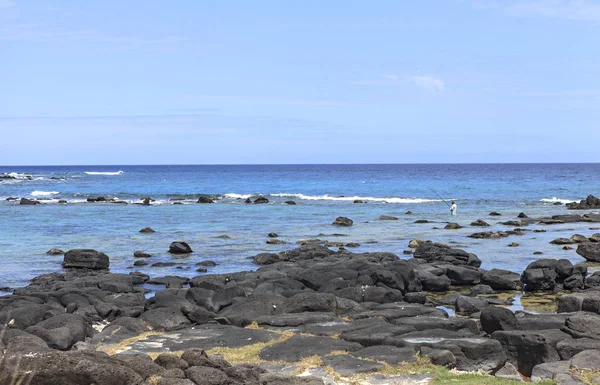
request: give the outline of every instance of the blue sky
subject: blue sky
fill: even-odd
[[[0,164],[202,164],[255,163],[451,163],[476,162],[600,162],[600,0],[516,0],[322,1],[138,1],[0,0]]]

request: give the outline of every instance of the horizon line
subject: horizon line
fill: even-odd
[[[447,163],[440,163],[436,162],[428,163],[382,163],[375,162],[371,163],[220,163],[175,163],[153,164],[60,164],[40,164],[0,165],[1,168],[14,167],[115,167],[119,166],[128,167],[134,167],[147,166],[151,167],[158,166],[354,166],[377,165],[387,166],[400,165],[579,165],[585,165],[600,164],[600,162],[469,162],[457,163],[453,162]]]

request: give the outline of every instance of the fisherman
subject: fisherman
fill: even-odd
[[[452,216],[456,216],[457,214],[456,215],[457,206],[453,200],[451,203],[450,211]]]

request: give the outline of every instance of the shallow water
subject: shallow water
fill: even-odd
[[[532,217],[569,213],[565,206],[554,206],[551,202],[583,199],[590,193],[600,194],[596,181],[600,168],[598,164],[545,165],[345,165],[285,166],[142,166],[0,167],[0,174],[13,173],[18,178],[0,181],[0,286],[16,287],[24,285],[35,275],[60,270],[61,256],[49,256],[44,253],[51,248],[93,248],[110,255],[112,272],[129,272],[134,261],[133,251],[142,250],[153,255],[148,262],[177,262],[177,267],[135,267],[151,276],[170,275],[196,276],[197,261],[214,260],[219,266],[207,269],[213,273],[231,272],[256,268],[249,257],[261,252],[275,252],[295,247],[298,239],[317,238],[346,243],[356,242],[362,245],[352,251],[392,251],[404,258],[411,257],[402,254],[410,239],[418,238],[453,244],[478,255],[486,270],[496,267],[521,272],[531,261],[541,258],[567,258],[574,262],[584,261],[573,251],[549,244],[550,240],[578,233],[588,236],[599,231],[600,224],[529,225],[525,229],[546,229],[545,233],[528,232],[524,235],[492,240],[477,240],[466,237],[473,232],[511,229],[497,222],[516,219],[518,212],[525,212]],[[167,254],[168,245],[175,240],[187,241],[195,252],[183,258]],[[7,197],[24,197],[42,199],[43,205],[25,206],[5,201]],[[448,208],[431,189],[443,196],[457,201],[459,216],[450,218]],[[128,205],[86,202],[86,198],[99,196],[128,201]],[[330,225],[338,215],[354,219],[354,226],[344,229]],[[216,194],[222,198],[214,204],[194,204],[200,194]],[[244,198],[265,195],[271,202],[265,205],[244,205]],[[275,231],[288,245],[266,245],[267,233]],[[493,225],[487,228],[472,227],[468,224],[480,217]],[[459,230],[442,230],[447,221],[457,222],[466,227]],[[133,205],[146,195],[156,200],[151,206]],[[153,234],[142,234],[137,231],[146,226],[152,226],[157,232]],[[399,221],[379,221],[379,215],[394,215]],[[489,211],[501,211],[501,217],[488,217]],[[416,219],[427,219],[433,223],[415,224]],[[183,199],[183,205],[173,205],[173,199]],[[291,199],[299,203],[295,206],[283,204]],[[520,247],[506,247],[510,242],[518,242]],[[356,198],[369,203],[354,204]],[[62,199],[69,201],[66,205],[56,203]],[[533,251],[542,251],[544,255],[533,255]],[[228,240],[217,237],[228,234]],[[404,215],[409,209],[414,215]],[[346,236],[331,236],[341,232]]]

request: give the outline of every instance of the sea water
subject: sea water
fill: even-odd
[[[75,248],[94,248],[110,256],[111,272],[141,271],[156,276],[167,275],[196,276],[196,262],[211,260],[219,264],[208,273],[221,273],[255,269],[251,257],[260,252],[277,252],[296,247],[299,240],[313,238],[345,243],[355,242],[361,245],[354,252],[392,251],[404,259],[409,240],[417,238],[447,243],[479,255],[484,269],[502,268],[520,272],[533,260],[541,258],[567,258],[574,262],[584,261],[573,251],[549,244],[552,239],[579,233],[587,236],[600,231],[589,223],[574,223],[548,226],[533,224],[525,229],[546,229],[545,233],[526,232],[523,236],[478,240],[467,237],[474,232],[512,229],[498,222],[517,219],[517,213],[524,212],[532,218],[570,213],[565,206],[553,204],[583,199],[589,194],[600,195],[598,180],[600,164],[471,164],[467,165],[262,165],[226,166],[82,166],[0,167],[0,174],[14,177],[0,181],[0,286],[16,287],[25,285],[36,275],[61,270],[62,256],[49,256],[45,252],[54,246],[66,251]],[[176,262],[174,267],[132,267],[136,249],[153,255],[148,262]],[[195,251],[187,257],[167,253],[171,241],[187,241]],[[29,207],[5,200],[10,197],[37,199],[43,204]],[[338,215],[351,218],[355,224],[347,229],[331,225]],[[86,199],[100,197],[119,199],[129,204],[88,203]],[[276,232],[287,245],[266,245],[268,232]],[[205,194],[221,197],[213,204],[196,204],[198,197]],[[265,196],[269,204],[246,204],[244,199]],[[475,219],[484,219],[493,226],[483,228],[468,226]],[[445,223],[451,221],[466,226],[459,230],[444,230]],[[454,199],[458,206],[458,215],[452,218],[447,204]],[[379,221],[380,214],[398,217],[397,221]],[[157,232],[144,235],[138,231],[147,225]],[[145,196],[154,200],[150,206],[138,205]],[[490,211],[499,211],[503,216],[489,217]],[[418,219],[427,219],[430,223],[414,224]],[[510,242],[518,242],[520,247],[506,247]],[[298,205],[284,204],[293,199]],[[539,250],[544,255],[532,255]]]

